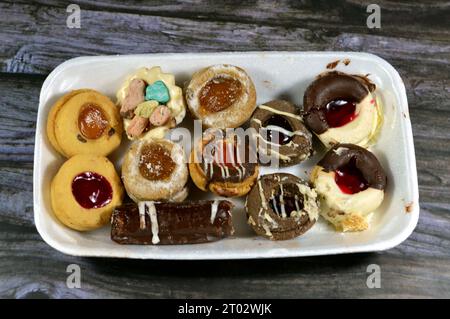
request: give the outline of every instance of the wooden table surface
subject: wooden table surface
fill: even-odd
[[[177,297],[181,298],[222,297],[282,297],[291,298],[308,297],[450,297],[450,8],[449,1],[396,1],[378,0],[381,10],[381,29],[369,29],[366,25],[367,1],[195,1],[151,1],[145,6],[139,1],[91,1],[77,1],[81,8],[81,29],[66,28],[66,4],[52,0],[41,0],[32,2],[23,1],[0,1],[0,288],[0,298],[56,298]],[[413,129],[420,189],[420,220],[413,234],[401,245],[386,252],[320,257],[267,260],[179,262],[81,258],[66,256],[49,247],[36,232],[33,219],[32,184],[34,141],[39,92],[44,79],[59,63],[75,56],[167,52],[245,51],[249,50],[334,50],[371,52],[389,61],[400,73],[406,86]],[[82,274],[82,288],[69,290],[66,285],[66,267],[73,263],[80,265]],[[369,289],[366,285],[368,264],[378,264],[381,268],[381,289]]]

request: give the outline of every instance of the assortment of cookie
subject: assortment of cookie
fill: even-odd
[[[211,242],[234,234],[232,218],[234,204],[228,198],[246,196],[245,203],[248,224],[257,235],[273,240],[285,240],[300,236],[313,227],[321,216],[340,232],[368,230],[372,214],[382,203],[387,182],[386,175],[376,156],[367,149],[375,143],[382,124],[383,114],[375,86],[367,77],[333,71],[319,74],[304,92],[303,110],[288,100],[275,100],[257,105],[256,89],[250,76],[240,67],[229,65],[214,65],[197,71],[183,89],[176,84],[174,75],[162,71],[160,67],[142,68],[129,75],[118,90],[116,104],[99,92],[89,89],[71,91],[59,99],[50,110],[47,123],[47,136],[53,148],[67,159],[53,178],[50,189],[51,206],[56,217],[64,225],[78,231],[90,231],[111,223],[111,239],[120,244],[189,244]],[[187,155],[183,146],[166,138],[166,133],[181,123],[186,115],[187,109],[191,118],[201,120],[204,131]],[[311,172],[309,181],[289,173],[260,174],[261,167],[270,165],[282,168],[299,164],[314,155],[317,142],[328,150]],[[114,165],[107,157],[120,146],[123,132],[131,143],[123,158],[119,175]],[[190,200],[188,188],[190,179],[199,190],[216,195],[215,200]],[[227,130],[237,128],[249,129],[250,133],[246,138]]]

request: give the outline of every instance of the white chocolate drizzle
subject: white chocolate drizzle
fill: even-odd
[[[153,201],[144,201],[138,203],[138,206],[140,218],[140,227],[141,229],[145,229],[146,225],[145,218],[146,213],[150,218],[151,223],[152,241],[153,244],[158,244],[160,241],[158,234],[159,233],[159,229],[155,204]]]
[[[298,202],[299,199],[297,194],[295,194],[294,199],[295,197],[295,202],[296,210],[299,214],[301,210],[300,209]]]
[[[287,112],[281,111],[268,106],[263,104],[262,104],[257,107],[263,109],[264,109],[272,112],[276,114],[283,115],[296,119],[300,121],[302,121],[302,118],[299,116],[298,115]]]
[[[284,195],[283,184],[280,184],[280,200],[281,214],[282,218],[286,218],[287,216],[285,207],[284,198],[283,199]]]
[[[213,224],[215,220],[216,216],[218,210],[219,200],[214,200],[212,204],[211,205],[211,215],[210,219],[212,225]]]
[[[263,190],[261,183],[261,180],[258,180],[258,184],[259,192],[261,200],[262,206],[263,209],[266,210],[268,209],[266,201]]]

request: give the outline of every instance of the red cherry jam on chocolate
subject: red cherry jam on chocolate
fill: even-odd
[[[325,112],[327,122],[330,127],[334,128],[343,126],[348,123],[355,119],[358,116],[355,114],[356,106],[356,102],[349,99],[337,99],[329,102],[326,106],[326,114]]]
[[[292,140],[293,136],[290,136],[283,133],[282,132],[269,129],[267,129],[267,141],[275,143],[280,145],[284,145],[288,143]],[[271,126],[276,126],[284,129],[290,132],[292,132],[292,128],[288,121],[283,117],[279,115],[275,114],[276,115],[272,115],[269,119],[264,122],[264,127]]]
[[[72,184],[72,193],[76,200],[82,207],[87,209],[100,208],[106,205],[111,202],[112,198],[112,188],[110,184],[105,177],[97,173],[88,171],[79,174],[73,179]]]
[[[343,193],[348,194],[354,194],[364,190],[368,188],[368,183],[360,171],[356,166],[354,157],[349,163],[335,170],[335,181],[338,186]]]

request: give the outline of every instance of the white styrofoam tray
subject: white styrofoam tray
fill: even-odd
[[[34,166],[34,216],[37,229],[44,240],[55,249],[70,255],[154,259],[233,259],[308,256],[385,250],[398,245],[410,235],[417,224],[419,213],[418,185],[412,133],[404,84],[396,70],[384,60],[374,55],[354,52],[234,52],[230,53],[217,53],[147,54],[139,55],[83,57],[72,59],[61,64],[48,76],[41,90],[36,132]],[[388,185],[384,202],[376,212],[369,231],[354,233],[338,233],[321,218],[310,231],[300,237],[286,241],[272,241],[256,236],[247,224],[243,207],[243,198],[231,199],[236,205],[233,215],[236,232],[234,237],[211,243],[192,245],[154,246],[119,245],[111,241],[108,226],[92,232],[78,232],[61,225],[53,215],[49,198],[49,184],[64,159],[53,150],[46,136],[46,122],[48,113],[53,103],[62,95],[73,89],[86,88],[95,89],[115,99],[115,93],[126,76],[140,67],[161,66],[164,72],[175,73],[177,84],[182,85],[196,70],[214,64],[228,63],[244,68],[252,78],[256,87],[258,104],[277,98],[287,99],[301,106],[305,89],[315,76],[326,70],[327,64],[338,59],[350,59],[350,64],[339,63],[336,70],[358,74],[369,74],[369,78],[376,84],[384,107],[384,122],[378,142],[372,149],[387,172]],[[279,170],[305,178],[312,167],[324,153],[320,153],[301,164]],[[110,156],[119,169],[120,160],[130,144],[124,136],[121,147]],[[190,198],[212,198],[211,194],[202,193],[192,184]],[[262,167],[261,174],[271,173],[278,170]],[[188,126],[192,119],[187,115],[182,125]]]

